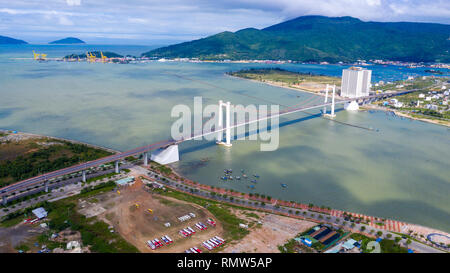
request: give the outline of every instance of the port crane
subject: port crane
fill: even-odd
[[[101,59],[104,64],[107,60],[107,57],[103,55],[102,51],[100,52],[101,54]]]
[[[46,60],[47,54],[41,53],[42,54],[36,53],[33,49],[33,59],[36,60],[41,61]]]
[[[89,62],[95,62],[96,60],[96,56],[94,55],[90,52],[86,52],[87,60]]]

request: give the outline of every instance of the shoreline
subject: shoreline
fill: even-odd
[[[325,94],[323,94],[320,92],[316,92],[298,88],[293,87],[289,86],[281,85],[283,84],[277,84],[276,82],[258,81],[260,80],[249,79],[237,76],[232,75],[225,73],[225,75],[233,78],[250,81],[255,83],[259,83],[268,85],[274,87],[278,87],[293,90],[298,92],[302,92],[309,93],[311,94],[320,96],[325,97]],[[341,97],[337,95],[336,94],[335,99],[341,99]],[[329,96],[330,97],[331,97],[330,93]]]
[[[17,130],[15,134],[9,132],[16,131],[14,130],[0,129],[0,133],[6,133],[9,135],[13,134],[14,135],[22,136],[28,138],[38,138],[51,139],[55,140],[68,142],[70,143],[84,145],[89,147],[98,149],[110,152],[116,154],[121,152],[110,148],[109,148],[97,145],[79,141],[75,140],[62,138],[58,137],[43,135],[37,134],[18,131]]]
[[[360,107],[360,109],[365,110],[378,110],[388,112],[393,112],[395,115],[418,121],[444,126],[450,128],[450,122],[445,123],[440,122],[437,120],[415,117],[397,110],[389,109],[375,105],[369,104]],[[315,92],[301,89],[288,86],[285,86],[281,84],[276,84],[276,82],[268,82],[245,78],[237,76],[226,74],[228,76],[235,78],[252,81],[252,82],[266,84],[270,86],[283,88],[312,94],[324,97],[326,95],[319,92]],[[336,100],[345,99],[336,94],[335,98]],[[328,98],[332,97],[329,94]]]
[[[346,214],[356,218],[361,218],[365,220],[371,219],[369,225],[390,232],[404,234],[410,236],[416,240],[421,242],[429,246],[433,246],[433,244],[428,244],[426,238],[430,234],[441,234],[450,237],[450,233],[446,231],[435,228],[413,223],[395,220],[391,218],[387,218],[376,216],[372,216],[330,208],[323,208],[316,205],[309,207],[309,205],[298,202],[287,201],[275,198],[267,199],[260,196],[251,195],[248,193],[240,194],[243,192],[232,191],[225,189],[195,182],[177,173],[172,166],[166,165],[175,174],[182,179],[179,183],[185,184],[198,189],[205,190],[219,194],[224,194],[238,198],[243,198],[250,201],[254,201],[265,202],[286,207],[286,208],[305,209],[313,212],[327,214],[336,216],[337,215],[341,216]],[[382,219],[385,224],[382,226],[377,226],[376,222]],[[295,215],[286,214],[285,216],[296,218]],[[169,175],[170,179],[176,179],[176,177]],[[303,218],[306,220],[318,221],[317,220]],[[149,170],[155,172],[154,168]],[[353,231],[357,233],[362,231]],[[412,235],[414,234],[418,234],[414,237]],[[166,176],[158,172],[162,176]],[[189,194],[195,195],[193,192]],[[408,231],[414,231],[411,233]]]
[[[442,123],[438,122],[440,121],[423,118],[414,117],[400,111],[383,107],[382,107],[375,105],[368,104],[361,107],[360,108],[360,109],[365,110],[377,110],[387,112],[393,112],[395,115],[413,120],[429,123],[436,125],[438,125],[450,128],[450,122],[446,123]]]

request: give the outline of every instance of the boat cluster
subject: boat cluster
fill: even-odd
[[[233,179],[240,180],[242,179],[240,178],[247,180],[249,179],[249,176],[246,174],[244,169],[241,169],[241,173],[240,177],[239,175],[234,176],[232,175],[233,171],[232,169],[224,169],[224,174],[221,178],[221,180],[226,181],[235,180]],[[259,181],[257,179],[261,177],[255,173],[250,181],[250,182],[255,184]],[[248,188],[253,189],[256,187],[253,185],[249,185]]]

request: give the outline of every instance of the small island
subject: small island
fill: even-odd
[[[1,45],[10,44],[28,44],[28,43],[22,40],[11,38],[12,37],[2,36],[0,34],[0,43]]]
[[[49,44],[86,44],[85,42],[77,38],[72,37],[68,37],[66,38],[50,42]]]

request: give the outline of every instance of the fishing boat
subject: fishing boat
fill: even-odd
[[[256,174],[254,174],[255,179],[256,178],[259,178],[260,176]]]
[[[243,174],[243,178],[247,179],[248,178],[246,174]]]
[[[285,188],[287,187],[287,184],[281,184],[282,187]]]
[[[240,180],[240,176],[236,176],[236,179],[239,180]]]
[[[251,180],[252,183],[257,183],[257,180]]]
[[[253,185],[249,185],[248,188],[253,189],[255,189],[255,186]]]
[[[246,171],[243,169],[241,169],[241,173],[244,173]]]

